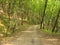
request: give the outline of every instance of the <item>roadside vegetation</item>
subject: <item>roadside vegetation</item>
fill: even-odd
[[[39,25],[39,29],[46,33],[55,34],[60,34],[60,1],[58,0],[9,0],[11,1],[7,0],[0,0],[0,37],[6,37],[10,35],[13,35],[16,31],[18,33],[19,32],[26,29],[26,27],[29,27],[29,25]]]

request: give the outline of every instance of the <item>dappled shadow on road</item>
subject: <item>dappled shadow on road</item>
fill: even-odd
[[[60,45],[60,40],[59,42],[60,39],[56,39],[48,38],[39,38],[39,42],[43,45]]]
[[[40,32],[38,34],[39,40],[42,44],[40,45],[60,45],[60,35],[55,35],[47,34],[41,31],[41,30],[37,31]]]

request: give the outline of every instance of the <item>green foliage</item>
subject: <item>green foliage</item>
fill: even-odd
[[[43,31],[45,34],[56,35],[60,35],[60,32],[53,32],[53,34],[51,30],[44,29]]]
[[[1,23],[5,26],[2,27],[0,26],[0,30],[3,33],[4,32],[4,35],[6,33],[8,34],[8,33],[11,34],[12,30],[14,30],[12,28],[14,28],[14,26],[15,24],[18,25],[18,23],[21,23],[23,21],[24,22],[24,19],[26,19],[27,18],[27,21],[26,22],[28,22],[28,24],[40,24],[42,18],[43,12],[44,11],[44,6],[45,6],[45,0],[10,0],[10,1],[9,0],[0,0],[0,7],[3,12],[2,15],[0,17]],[[48,31],[47,30],[44,31],[51,32],[50,30],[52,30],[53,27],[58,13],[58,11],[60,9],[60,1],[59,0],[48,0],[47,6],[45,11],[45,17],[44,17],[44,27],[49,30]],[[57,24],[56,29],[58,28],[58,32],[60,28],[59,27],[60,27],[60,16],[58,20],[58,24]],[[16,28],[20,28],[21,27],[22,28],[23,26],[22,27],[21,26],[18,27],[18,26]],[[19,18],[22,18],[19,20]],[[59,26],[57,27],[57,26]],[[49,26],[49,27],[48,27]],[[9,27],[9,28],[8,28]],[[16,30],[16,29],[15,30]]]

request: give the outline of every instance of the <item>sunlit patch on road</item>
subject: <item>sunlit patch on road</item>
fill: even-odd
[[[27,33],[31,32],[35,32],[33,31],[21,31],[24,32],[29,32]]]
[[[4,45],[15,45],[13,44],[1,44]]]
[[[58,41],[58,39],[46,39],[49,41]]]

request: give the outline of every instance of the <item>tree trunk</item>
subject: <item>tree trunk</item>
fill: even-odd
[[[58,14],[53,27],[52,30],[53,33],[58,22],[59,14],[60,14],[60,10],[59,8]]]
[[[22,13],[21,20],[21,25],[23,25],[23,15]]]
[[[46,0],[45,3],[43,14],[41,22],[41,26],[40,24],[42,30],[43,28],[44,30],[44,20],[45,12],[47,5],[48,0]]]

